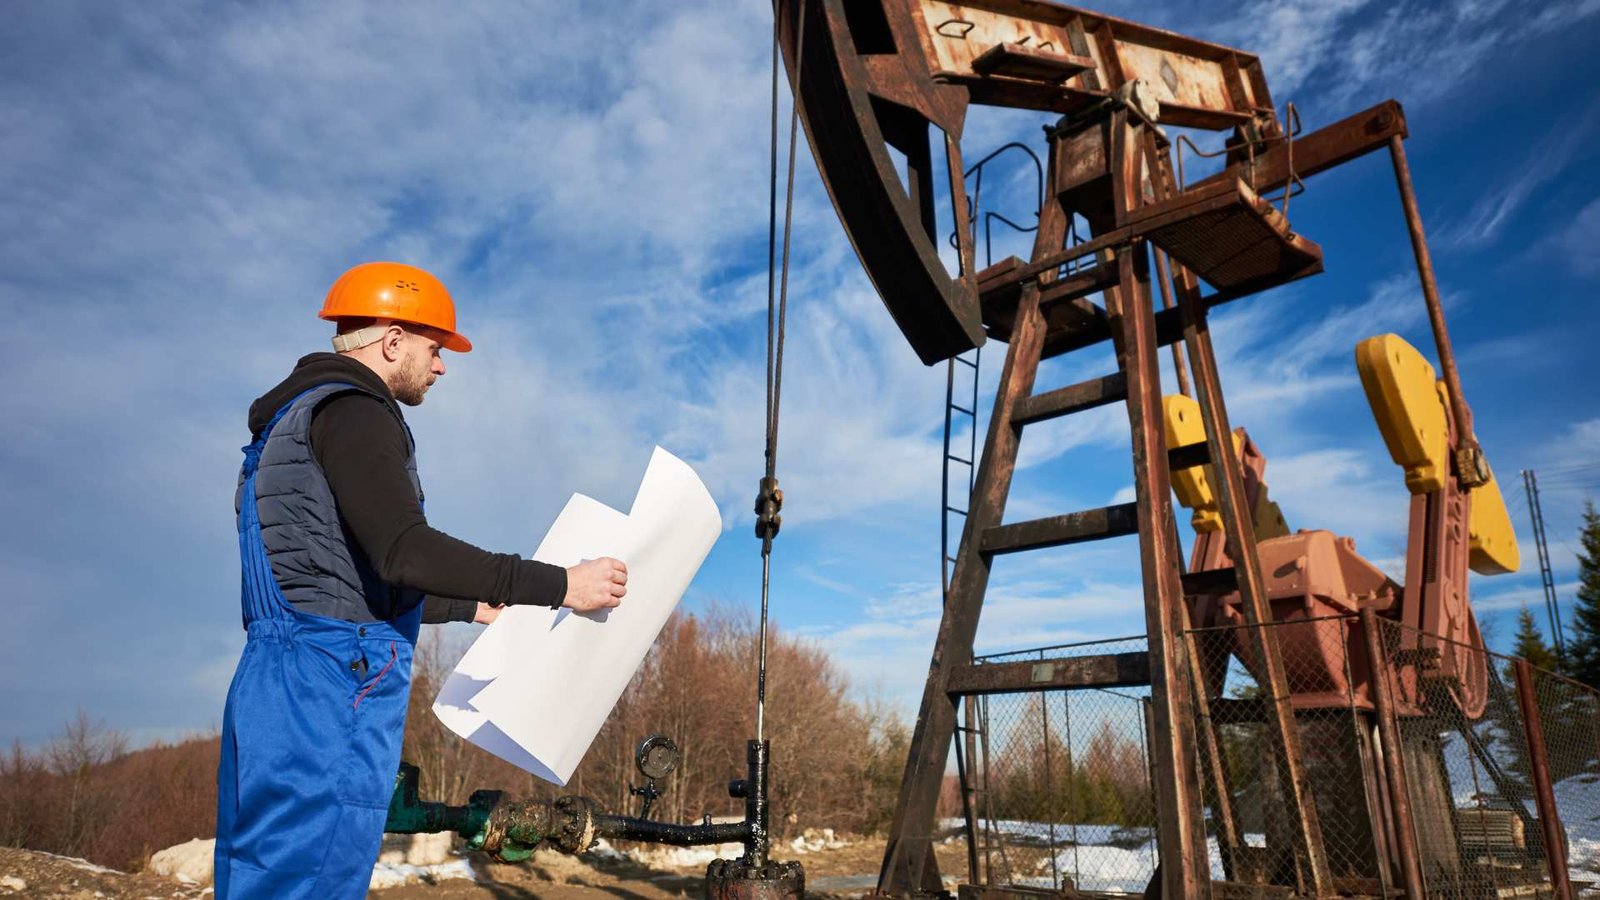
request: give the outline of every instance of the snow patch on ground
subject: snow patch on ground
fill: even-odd
[[[714,859],[736,859],[744,853],[744,845],[735,843],[698,847],[642,846],[630,849],[624,855],[647,867],[679,869],[703,869]]]
[[[804,854],[843,848],[849,846],[850,842],[838,838],[833,828],[813,829],[809,828],[789,842],[789,847],[795,854]]]
[[[1034,861],[1034,875],[1013,874],[1012,883],[1049,889],[1063,883],[1072,883],[1078,890],[1114,893],[1142,893],[1153,874],[1157,857],[1155,833],[1150,827],[1098,824],[1046,823],[1012,820],[997,820],[984,824],[1012,847],[1049,851]],[[1215,880],[1223,880],[1225,876],[1216,837],[1206,838],[1211,874]],[[1265,846],[1264,834],[1248,833],[1242,835],[1247,846]],[[962,819],[952,818],[940,821],[940,828],[959,831],[965,827]]]
[[[1580,773],[1556,783],[1553,788],[1557,808],[1561,813],[1568,840],[1569,867],[1600,871],[1600,776],[1593,773]]]
[[[414,865],[405,863],[381,862],[375,865],[369,886],[369,890],[380,890],[417,882],[434,883],[455,879],[476,880],[476,874],[467,858],[460,858],[445,863],[429,865]]]
[[[41,851],[29,851],[41,856],[57,860],[82,870],[98,874],[126,875],[126,873],[92,863],[82,858],[68,857]]]

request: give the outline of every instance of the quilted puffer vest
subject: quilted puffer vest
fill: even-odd
[[[262,453],[256,481],[257,508],[270,567],[283,595],[299,612],[358,622],[380,621],[398,617],[422,601],[423,592],[385,584],[341,521],[336,502],[310,444],[310,427],[317,406],[339,393],[358,392],[377,397],[371,391],[346,383],[330,383],[312,389],[297,399],[274,427]],[[415,446],[407,429],[409,450],[406,467],[420,503],[422,496],[416,465]],[[236,492],[236,512],[241,496]]]

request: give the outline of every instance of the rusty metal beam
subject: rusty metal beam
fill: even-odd
[[[1151,669],[1152,767],[1157,774],[1155,786],[1161,893],[1172,899],[1210,896],[1209,866],[1203,829],[1192,702],[1182,636],[1184,610],[1170,476],[1164,433],[1156,324],[1145,247],[1135,245],[1116,254],[1114,262],[1120,269],[1118,285],[1105,294],[1119,366],[1127,378],[1129,419],[1148,648]],[[1115,162],[1112,172],[1114,216],[1119,221],[1142,199],[1141,133],[1125,110],[1115,110],[1110,117],[1108,157]]]
[[[1389,147],[1425,303],[1446,388],[1460,450],[1466,452],[1469,464],[1458,466],[1458,476],[1468,489],[1484,483],[1488,477],[1475,436],[1471,411],[1461,388],[1458,370],[1443,313],[1435,276],[1401,136],[1395,135],[1389,139]]]
[[[1238,877],[1238,855],[1245,844],[1239,832],[1237,818],[1233,808],[1234,796],[1217,720],[1213,716],[1202,648],[1196,646],[1196,635],[1190,631],[1192,624],[1187,600],[1181,606],[1182,623],[1187,640],[1185,648],[1203,769],[1211,778],[1214,788],[1212,800],[1219,852],[1225,878],[1230,881]],[[1187,580],[1190,573],[1183,575],[1186,596],[1194,592]],[[1213,885],[1214,895],[1221,896]]]
[[[996,555],[1061,546],[1069,544],[1135,534],[1138,530],[1138,513],[1136,503],[1127,503],[993,527],[985,530],[981,543],[982,552]]]
[[[1158,844],[1163,895],[1172,899],[1209,896],[1209,872],[1201,821],[1194,723],[1181,640],[1183,603],[1178,570],[1170,480],[1160,408],[1160,386],[1154,323],[1145,276],[1135,253],[1128,252],[1117,259],[1123,270],[1120,286],[1107,296],[1113,319],[1113,340],[1128,381],[1128,411],[1131,434],[1146,626],[1149,645],[1153,730],[1151,737],[1153,765],[1158,775],[1155,784]]]
[[[1389,100],[1293,140],[1287,146],[1281,142],[1255,157],[1253,165],[1243,164],[1232,165],[1221,172],[1186,186],[1186,191],[1203,189],[1227,180],[1244,179],[1257,192],[1266,193],[1283,188],[1290,182],[1290,173],[1304,179],[1386,147],[1392,138],[1408,134],[1402,106],[1396,100]]]
[[[1529,759],[1529,767],[1550,876],[1558,900],[1572,900],[1573,894],[1566,855],[1566,839],[1554,797],[1546,742],[1534,687],[1532,666],[1527,660],[1519,658],[1513,661],[1514,676]]]
[[[1019,402],[1014,420],[1017,425],[1027,425],[1094,408],[1127,399],[1127,378],[1121,371],[1025,398]]]
[[[1401,879],[1407,897],[1424,898],[1425,886],[1415,823],[1413,819],[1402,744],[1394,709],[1393,685],[1390,676],[1395,670],[1381,642],[1376,616],[1371,607],[1363,607],[1360,612],[1360,619],[1369,661],[1373,669],[1372,688],[1389,803],[1393,818],[1393,830]]]
[[[947,683],[948,691],[954,695],[998,694],[1061,689],[1126,687],[1150,684],[1149,656],[1145,651],[1058,659],[974,664],[951,670]]]
[[[1254,540],[1252,519],[1245,499],[1241,464],[1232,447],[1232,438],[1204,308],[1200,305],[1198,287],[1190,274],[1178,268],[1179,308],[1185,316],[1185,340],[1212,459],[1214,482],[1228,555],[1235,565],[1244,616],[1262,668],[1264,700],[1281,782],[1281,796],[1293,825],[1295,844],[1293,849],[1304,884],[1300,887],[1318,897],[1330,887],[1325,850],[1300,747],[1299,733],[1276,635],[1269,626],[1273,620]]]

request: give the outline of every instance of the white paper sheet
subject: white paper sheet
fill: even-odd
[[[478,638],[442,688],[432,708],[445,725],[474,744],[560,787],[567,782],[721,532],[721,519],[713,499],[691,467],[657,446],[629,513],[625,515],[579,493],[572,496],[534,555],[534,559],[566,567],[585,559],[610,556],[624,561],[629,573],[628,593],[618,608],[586,614],[532,607],[508,607]]]

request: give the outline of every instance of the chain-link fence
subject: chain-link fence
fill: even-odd
[[[1600,692],[1519,661],[1375,617],[1330,616],[1190,630],[1179,645],[1186,716],[1191,714],[1212,880],[1285,887],[1301,894],[1384,896],[1399,895],[1409,883],[1421,883],[1428,898],[1558,897],[1564,856],[1575,896],[1600,896]],[[1149,687],[1059,689],[965,698],[956,749],[976,883],[1082,892],[1141,893],[1152,878],[1158,853],[1151,764]],[[985,657],[978,664],[1032,662],[1147,652],[1142,636]]]
[[[1259,627],[1244,625],[1191,630],[1187,635],[1195,682],[1204,688],[1196,694],[1197,743],[1213,879],[1247,883],[1291,885],[1305,890],[1314,884],[1313,865],[1325,872],[1325,889],[1380,896],[1389,884],[1382,860],[1386,851],[1382,830],[1375,830],[1367,811],[1375,806],[1382,787],[1374,779],[1375,740],[1368,701],[1356,676],[1365,670],[1365,658],[1351,659],[1363,646],[1353,620],[1342,616],[1285,620]],[[1265,663],[1267,642],[1276,643],[1282,664],[1276,692]],[[1312,786],[1308,796],[1293,789],[1295,782]]]
[[[1155,869],[1155,816],[1148,748],[1148,686],[1107,689],[1056,690],[966,698],[957,749],[963,777],[964,806],[974,840],[975,882],[1068,891],[1142,892]],[[1040,649],[980,658],[977,664],[1053,661],[1087,656],[1148,653],[1145,639],[1140,637]]]
[[[1583,887],[1600,888],[1600,694],[1590,687],[1557,674],[1529,666],[1529,672],[1541,730],[1545,745],[1553,796],[1564,832],[1569,874],[1575,888]]]

